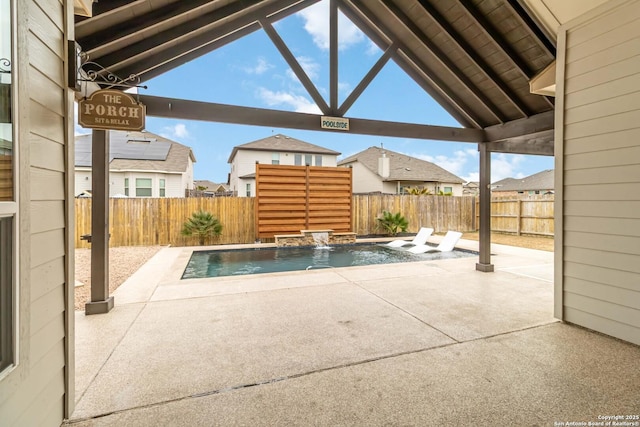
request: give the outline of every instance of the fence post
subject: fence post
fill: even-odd
[[[522,226],[521,222],[522,216],[522,199],[518,199],[517,202],[517,224],[516,233],[519,237],[521,234],[521,230]]]

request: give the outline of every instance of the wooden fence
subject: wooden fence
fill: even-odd
[[[222,235],[213,238],[209,243],[214,244],[243,243],[251,243],[255,241],[254,214],[254,198],[221,197],[215,198],[110,198],[109,203],[110,213],[109,218],[110,246],[135,246],[162,245],[185,246],[198,244],[197,238],[181,236],[182,223],[194,212],[201,210],[209,211],[219,219],[223,226]],[[82,235],[91,233],[91,198],[79,198],[75,200],[76,218],[75,243],[77,248],[90,247],[87,241],[81,239]]]
[[[194,212],[201,209],[211,212],[218,217],[223,225],[222,235],[212,239],[211,244],[253,243],[257,235],[255,224],[255,198],[222,197],[218,198],[150,198],[110,199],[110,246],[171,245],[175,246],[196,245],[198,240],[182,236],[180,232],[184,221]],[[354,195],[352,199],[352,231],[360,235],[380,234],[375,220],[383,210],[402,213],[409,222],[409,232],[416,232],[420,226],[433,227],[437,233],[453,230],[466,232],[477,230],[478,223],[476,197],[466,197],[396,195]],[[538,200],[493,200],[492,205],[492,231],[527,234],[553,235],[553,199]],[[91,198],[80,198],[75,201],[76,213],[76,248],[91,247],[86,241],[80,239],[81,235],[91,233]]]
[[[353,217],[352,221],[353,229],[358,235],[367,235],[376,234],[381,232],[377,227],[377,218],[384,209],[393,213],[400,212],[407,220],[409,224],[408,232],[417,232],[421,226],[430,227],[437,232],[446,232],[447,230],[476,231],[475,197],[436,196],[432,195],[354,195],[353,200]]]
[[[547,196],[541,196],[536,198],[516,199],[508,199],[498,198],[492,199],[491,214],[491,229],[495,232],[511,233],[519,235],[525,234],[530,235],[554,236],[554,198]]]

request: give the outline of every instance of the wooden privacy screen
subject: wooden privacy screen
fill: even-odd
[[[0,201],[9,201],[13,200],[13,171],[12,156],[0,154]]]
[[[299,234],[301,230],[311,230],[330,229],[336,232],[351,232],[352,190],[352,168],[334,167],[294,166],[256,164],[256,229],[259,238],[270,238],[277,234]]]

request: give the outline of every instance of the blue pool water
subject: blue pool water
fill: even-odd
[[[456,250],[446,253],[415,254],[377,244],[356,244],[354,245],[343,245],[325,248],[300,247],[243,249],[235,250],[194,251],[182,277],[182,279],[228,276],[327,268],[408,262],[466,257],[477,255],[470,251]]]

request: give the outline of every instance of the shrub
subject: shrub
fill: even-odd
[[[202,210],[193,213],[191,217],[184,222],[181,234],[185,236],[194,236],[198,237],[200,245],[204,245],[206,238],[220,235],[222,230],[222,226],[218,219],[208,212]]]
[[[430,195],[432,194],[431,191],[426,188],[411,187],[407,189],[408,194],[415,195]]]
[[[392,236],[396,236],[400,231],[404,232],[408,227],[408,223],[404,216],[402,216],[399,212],[394,214],[388,211],[383,211],[381,216],[377,217],[378,226]]]

